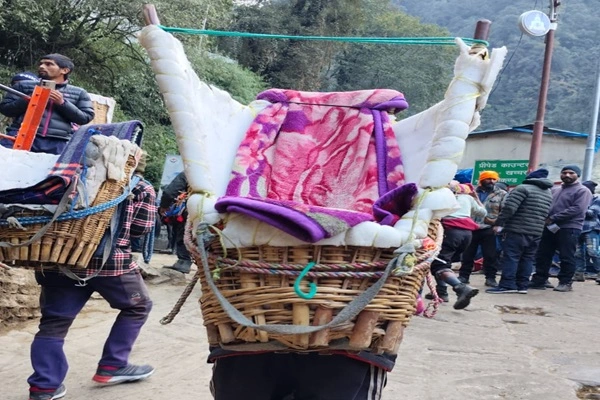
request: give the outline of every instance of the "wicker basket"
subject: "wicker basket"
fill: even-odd
[[[102,96],[95,94],[89,93],[90,98],[91,98],[95,114],[94,119],[87,124],[106,124],[112,122],[112,117],[113,113],[116,103],[114,99],[108,97]]]
[[[20,246],[18,244],[28,242],[45,224],[41,223],[26,226],[27,230],[4,227],[0,228],[0,242],[11,242],[15,247],[5,248],[0,247],[0,261],[7,263],[11,262],[15,265],[26,267],[33,267],[57,264],[79,268],[86,268],[103,236],[117,207],[117,205],[105,210],[80,219],[75,219],[58,222],[54,222],[40,240],[28,245]],[[133,169],[136,165],[135,157],[130,156],[125,167],[125,178],[119,181],[104,181],[92,205],[96,206],[112,200],[120,196],[128,185]],[[12,216],[17,218],[21,217],[42,216],[40,215],[51,216],[51,214],[25,210]]]
[[[318,326],[328,323],[349,303],[376,282],[390,260],[394,258],[394,248],[384,249],[364,247],[313,246],[291,247],[273,247],[265,246],[228,250],[225,255],[217,240],[209,246],[209,269],[213,275],[218,268],[218,276],[214,282],[220,293],[238,310],[257,324]],[[253,351],[262,350],[292,349],[296,351],[322,351],[327,349],[368,350],[377,353],[396,354],[405,327],[415,311],[417,294],[428,272],[431,259],[436,255],[443,236],[441,224],[436,221],[430,225],[429,235],[437,244],[436,249],[417,251],[417,264],[412,273],[401,277],[389,276],[373,300],[354,318],[340,325],[308,334],[274,334],[233,322],[209,286],[206,274],[200,274],[202,287],[201,308],[210,344],[228,349]],[[299,270],[312,260],[317,264],[310,270],[319,290],[313,299],[306,300],[295,294],[294,285]]]

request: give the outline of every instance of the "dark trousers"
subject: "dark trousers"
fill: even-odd
[[[130,352],[137,337],[150,312],[152,305],[148,292],[138,270],[116,277],[98,277],[90,279],[86,286],[76,286],[76,281],[54,272],[36,273],[36,278],[42,289],[40,297],[41,317],[38,331],[31,346],[31,361],[34,371],[28,380],[30,386],[42,389],[57,389],[65,378],[68,368],[67,360],[63,350],[64,340],[72,323],[95,290],[109,303],[112,308],[120,310],[104,346],[99,365],[119,368],[127,365]]]
[[[173,239],[175,244],[175,249],[177,257],[180,260],[188,261],[192,259],[189,252],[185,246],[184,240],[185,228],[185,221],[181,222],[172,222],[173,235]]]
[[[473,231],[453,228],[444,230],[444,236],[441,250],[437,257],[439,260],[433,260],[431,264],[431,272],[435,278],[437,285],[436,290],[441,294],[447,293],[446,287],[443,280],[440,276],[442,271],[451,270],[451,263],[461,255],[470,244]]]
[[[530,277],[532,273],[537,249],[540,242],[540,237],[535,235],[527,235],[519,233],[505,232],[502,244],[503,252],[501,260],[501,265],[502,275],[499,284],[500,287],[508,289],[527,289]]]
[[[231,356],[216,360],[213,369],[213,376],[211,382],[211,392],[216,400],[237,400],[241,399],[258,400],[379,400],[386,381],[386,374],[384,370],[363,362],[341,355],[321,355],[313,353],[304,354],[286,353],[262,353],[264,354]]]
[[[545,283],[549,276],[549,272],[554,254],[558,249],[560,261],[560,271],[558,275],[559,283],[564,284],[572,283],[573,276],[575,272],[576,266],[575,254],[581,229],[561,228],[555,233],[550,232],[546,227],[543,232],[536,256],[536,270],[535,274],[532,278],[532,284],[537,286]]]
[[[484,228],[472,232],[472,236],[471,243],[463,253],[461,267],[459,271],[459,277],[469,280],[470,276],[472,272],[476,254],[479,246],[481,247],[483,258],[483,270],[486,279],[495,279],[497,271],[497,258],[496,236],[492,228]]]

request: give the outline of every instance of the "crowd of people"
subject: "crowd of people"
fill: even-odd
[[[494,171],[481,171],[476,188],[462,177],[450,184],[460,207],[458,211],[442,219],[445,231],[441,252],[431,268],[437,282],[436,291],[444,303],[449,301],[446,285],[452,286],[457,295],[454,309],[464,309],[478,292],[469,282],[477,254],[481,254],[483,261],[483,271],[488,294],[527,294],[529,290],[541,290],[552,289],[557,292],[569,292],[573,290],[573,283],[593,279],[600,284],[600,198],[594,195],[597,183],[590,181],[580,182],[581,170],[577,165],[565,165],[560,172],[561,184],[555,185],[548,177],[549,171],[543,168],[530,172],[522,183],[511,189],[499,186],[499,174]],[[556,286],[549,281],[553,267],[558,281]],[[456,262],[461,262],[457,275],[449,266]],[[431,299],[433,294],[425,296]]]

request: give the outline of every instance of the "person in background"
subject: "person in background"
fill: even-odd
[[[470,184],[461,184],[455,182],[450,185],[450,189],[454,192],[460,209],[445,217],[441,221],[444,228],[444,236],[441,251],[431,264],[431,272],[437,281],[436,290],[441,299],[445,302],[449,301],[447,285],[451,286],[458,297],[453,307],[457,309],[464,309],[470,304],[470,300],[478,294],[478,290],[460,281],[450,267],[453,259],[458,258],[469,245],[473,231],[478,229],[479,225],[473,221],[472,217],[484,217],[487,213]],[[432,295],[425,297],[431,299]]]
[[[581,234],[578,241],[575,256],[576,267],[573,280],[582,282],[588,279],[597,279],[600,269],[600,198],[594,195],[597,183],[592,181],[585,181],[581,184],[589,189],[593,196],[592,201],[586,212],[582,228]],[[588,260],[591,260],[591,266],[587,266]],[[589,272],[585,269],[589,267]]]
[[[584,221],[585,216],[592,199],[592,195],[589,189],[584,186],[578,181],[581,171],[577,165],[567,165],[562,168],[560,175],[562,185],[552,188],[553,201],[549,213],[536,256],[536,271],[531,280],[529,288],[543,290],[547,288],[547,281],[549,277],[549,272],[554,254],[558,249],[560,260],[560,271],[558,275],[559,284],[553,290],[560,292],[567,292],[572,291],[572,282],[575,271],[575,252]]]
[[[181,172],[174,178],[172,182],[163,189],[163,193],[160,202],[159,213],[165,223],[171,225],[173,237],[175,243],[176,253],[178,259],[173,265],[164,267],[184,273],[189,273],[191,269],[192,261],[190,254],[185,245],[184,240],[185,228],[187,217],[187,211],[185,205],[188,189],[188,183],[184,172]]]
[[[10,86],[12,87],[19,82],[25,80],[30,80],[35,81],[39,80],[36,74],[28,71],[24,71],[16,74],[11,79]],[[7,126],[9,126],[12,122],[12,118],[7,117],[2,115],[0,118],[0,133],[4,132]],[[11,140],[10,143],[6,142],[6,147],[13,148],[13,143]],[[2,140],[0,143],[4,143]]]
[[[120,224],[116,240],[104,265],[102,256],[94,256],[86,269],[44,269],[36,272],[35,277],[41,288],[40,304],[41,316],[39,328],[31,346],[31,363],[34,371],[28,380],[30,387],[29,400],[50,400],[63,398],[67,392],[64,383],[68,368],[67,360],[63,349],[65,338],[72,323],[94,292],[98,292],[114,309],[120,310],[107,339],[93,380],[100,384],[108,385],[145,379],[155,371],[150,365],[133,365],[129,363],[129,355],[141,329],[147,319],[153,305],[138,266],[131,256],[130,238],[144,236],[154,226],[156,215],[156,197],[153,187],[141,179],[134,187],[129,197],[119,206]],[[104,249],[98,249],[95,254],[102,254]]]
[[[508,193],[509,191],[509,185],[504,182],[499,181],[499,182],[496,183],[496,188],[502,189]]]
[[[22,81],[39,81],[40,79],[37,74],[34,73],[29,71],[25,71],[18,73],[11,78],[11,80],[10,85],[13,86]]]
[[[549,170],[539,169],[528,174],[522,184],[513,189],[506,199],[493,229],[498,234],[503,236],[501,264],[502,275],[498,286],[486,290],[486,293],[494,294],[507,293],[517,293],[526,294],[529,284],[529,280],[532,273],[536,253],[552,201],[552,196],[550,189],[554,184],[547,178]]]
[[[92,102],[87,92],[82,88],[68,84],[69,74],[74,70],[74,63],[66,56],[59,54],[49,54],[41,58],[38,70],[38,77],[44,80],[54,81],[57,87],[50,92],[50,98],[37,131],[36,137],[31,148],[31,152],[40,152],[54,154],[60,154],[73,134],[73,124],[82,125],[89,123],[95,116]],[[26,113],[29,101],[11,93],[7,93],[0,103],[0,113],[15,120],[10,124],[5,133],[10,136],[16,136]],[[30,96],[38,82],[34,80],[20,80],[13,85],[13,89]],[[2,139],[0,144],[6,147],[13,148],[14,142],[8,139]]]
[[[140,237],[131,237],[130,244],[131,242],[131,251],[135,253],[142,253],[144,250],[144,244],[146,240],[154,240],[154,237],[147,239],[147,236],[155,234],[155,233],[151,231],[146,234]],[[144,175],[147,165],[149,154],[145,151],[143,151],[135,171],[135,174],[144,180]],[[158,216],[158,212],[156,215]],[[155,219],[158,220],[158,218]],[[155,226],[156,229],[156,223]]]
[[[479,217],[475,218],[475,222],[479,224],[479,229],[473,231],[471,243],[463,253],[459,275],[459,280],[463,283],[468,283],[473,269],[476,254],[479,246],[481,246],[483,257],[483,271],[485,275],[485,285],[491,287],[497,286],[496,280],[498,256],[497,248],[496,235],[492,228],[496,219],[501,212],[503,203],[507,192],[495,186],[498,181],[499,177],[498,173],[494,171],[482,171],[479,176],[479,183],[476,189],[476,193],[479,199],[485,208],[487,213],[484,217]]]

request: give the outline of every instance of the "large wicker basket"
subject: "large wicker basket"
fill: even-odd
[[[292,325],[315,326],[327,324],[354,299],[375,283],[390,260],[394,258],[394,248],[386,249],[363,247],[312,246],[292,247],[275,247],[263,246],[223,251],[217,240],[209,246],[209,261],[210,277],[200,273],[202,288],[201,307],[210,344],[233,350],[266,350],[323,351],[328,349],[367,350],[377,353],[396,354],[402,338],[404,328],[415,313],[417,294],[428,272],[431,260],[436,255],[443,236],[441,224],[436,221],[430,225],[429,236],[436,242],[437,248],[417,251],[417,263],[412,273],[404,276],[389,276],[377,294],[356,317],[340,325],[306,334],[285,334],[271,333],[233,322],[210,286],[213,282],[212,275],[217,289],[230,304],[257,325]],[[300,270],[309,262],[316,262],[309,275],[318,286],[317,294],[311,299],[300,298],[294,290],[294,283]]]
[[[41,239],[27,245],[20,246],[20,244],[28,242],[46,224],[42,223],[27,225],[25,230],[3,226],[0,230],[0,242],[10,242],[13,247],[0,247],[0,261],[23,267],[33,267],[58,264],[79,268],[85,268],[88,264],[100,242],[117,207],[116,205],[103,211],[78,219],[72,219],[53,223]],[[131,174],[136,165],[135,157],[130,156],[125,167],[124,178],[119,181],[108,180],[103,183],[91,207],[106,203],[122,195],[129,184]],[[52,214],[35,211],[23,210],[12,216],[18,218],[36,216],[52,216]]]

